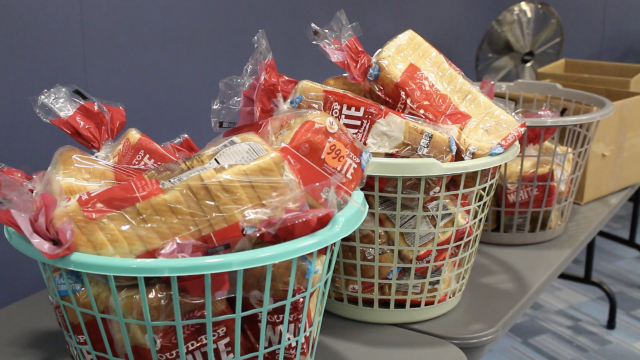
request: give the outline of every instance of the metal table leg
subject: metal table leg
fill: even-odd
[[[606,328],[613,331],[616,327],[617,301],[614,293],[607,285],[600,281],[592,278],[593,267],[595,251],[595,238],[587,245],[587,251],[584,271],[584,275],[581,277],[576,275],[564,273],[560,274],[559,278],[562,279],[576,282],[597,287],[603,291],[609,300],[609,313]]]
[[[633,204],[632,212],[632,216],[629,235],[627,239],[605,231],[601,231],[597,234],[602,237],[619,243],[632,248],[636,250],[640,251],[640,244],[636,243],[636,239],[638,227],[638,223],[640,214],[640,190],[637,190],[629,199]]]

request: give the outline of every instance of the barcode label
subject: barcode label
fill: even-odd
[[[447,212],[452,210],[452,208],[444,201],[434,201],[428,204],[427,205],[428,211],[434,213],[439,213],[440,203],[442,204],[442,209],[441,213],[442,213],[440,221],[440,225],[451,219],[454,215],[452,212],[446,213]]]
[[[372,248],[370,248],[366,250],[364,254],[367,259],[370,260],[374,258],[375,250]]]
[[[407,283],[399,283],[397,284],[396,285],[396,291],[408,292],[409,286],[409,284]],[[421,283],[416,283],[412,285],[412,293],[420,293],[421,291]]]
[[[202,166],[194,168],[181,174],[167,180],[160,182],[160,186],[164,189],[173,187],[184,181],[189,178],[200,174],[204,172],[217,167],[218,165],[214,163],[210,162]]]
[[[259,144],[254,142],[247,142],[234,145],[224,149],[217,154],[212,161],[216,162],[220,166],[245,164],[267,154],[267,150]]]
[[[242,143],[236,137],[232,137],[221,144],[211,149],[205,150],[204,153],[207,154],[217,153],[225,149],[230,147]]]
[[[248,163],[258,158],[267,154],[267,150],[259,144],[254,142],[239,143],[233,138],[214,149],[222,149],[214,158],[207,163],[201,166],[193,168],[174,177],[160,182],[161,188],[168,188],[173,187],[189,178],[200,174],[204,172],[221,166],[230,165],[239,165]]]
[[[431,273],[431,278],[437,278],[442,276],[443,274],[444,265],[437,270]]]
[[[375,249],[373,248],[367,248],[367,249],[364,253],[365,257],[369,260],[373,259],[375,255]],[[382,255],[388,252],[386,249],[379,249],[378,255]]]
[[[380,197],[379,202],[379,209],[383,211],[396,211],[397,209],[397,202],[392,199],[388,197]]]
[[[450,211],[451,207],[444,201],[433,201],[426,205],[429,211],[429,212],[433,212],[435,213],[439,211],[439,206],[441,202],[442,204],[442,212]]]
[[[399,229],[408,229],[415,230],[417,227],[417,223],[418,215],[400,215],[400,220]],[[418,242],[418,246],[421,246],[430,241],[435,237],[435,232],[430,232],[426,233],[421,233]],[[434,228],[429,220],[427,216],[423,216],[420,225],[419,230],[434,230]],[[415,233],[408,232],[404,232],[405,241],[411,246],[415,246]],[[395,214],[388,214],[389,218],[396,224],[396,218]]]

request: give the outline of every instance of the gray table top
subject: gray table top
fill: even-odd
[[[443,340],[388,325],[372,325],[344,319],[325,312],[316,359],[349,360],[359,360],[390,359],[398,357],[417,358],[424,360],[466,360],[465,355],[455,346]],[[45,290],[0,310],[0,359],[23,360],[69,360],[62,331],[58,327],[54,313],[48,301]]]
[[[319,346],[315,358],[319,360],[327,359],[338,360],[354,359],[381,360],[395,359],[448,360],[463,360],[467,359],[462,351],[448,342],[429,336],[388,325],[381,325],[365,323],[350,320],[325,312],[320,334]]]
[[[585,205],[575,205],[568,223],[562,235],[551,241],[539,244],[519,246],[505,246],[482,244],[479,248],[467,287],[458,306],[441,317],[424,322],[396,325],[402,328],[429,335],[448,341],[461,348],[477,347],[493,343],[503,336],[516,321],[533,303],[541,294],[550,282],[556,278],[609,220],[639,186],[634,186]]]

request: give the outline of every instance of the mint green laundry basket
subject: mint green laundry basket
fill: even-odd
[[[325,304],[337,253],[336,243],[356,229],[365,217],[368,208],[362,192],[356,191],[344,209],[337,213],[324,229],[290,242],[248,251],[214,256],[176,259],[124,259],[76,253],[54,260],[47,259],[31,245],[27,238],[6,227],[5,236],[15,248],[38,262],[60,325],[63,330],[71,357],[76,360],[167,359],[193,360],[248,359],[313,359]]]

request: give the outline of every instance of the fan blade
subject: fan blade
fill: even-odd
[[[513,47],[513,48],[522,53],[528,52],[531,48],[536,19],[537,19],[536,13],[537,4],[528,2],[522,2],[502,13],[498,20],[502,25],[502,29],[506,35]]]
[[[540,54],[546,52],[557,53],[559,58],[562,43],[562,39],[561,37],[557,37],[541,47],[536,49],[534,52],[536,54]]]
[[[553,37],[554,33],[558,27],[558,23],[557,19],[550,19],[549,21],[535,36],[532,43],[532,48],[534,51],[541,48],[546,46],[550,41],[553,41]]]
[[[484,75],[484,76],[496,81],[502,80],[504,76],[516,66],[519,62],[520,54],[516,53],[512,53],[510,54],[499,58],[490,65]]]
[[[489,76],[501,81],[512,81],[518,79],[535,79],[535,72],[537,68],[548,64],[558,59],[562,50],[563,40],[563,32],[561,20],[556,11],[550,6],[540,2],[522,1],[503,11],[497,19],[492,22],[483,39],[476,53],[476,73],[478,77]]]
[[[509,40],[499,24],[500,23],[493,21],[487,33],[485,39],[487,47],[496,55],[501,56],[506,55],[513,52],[514,50]]]

